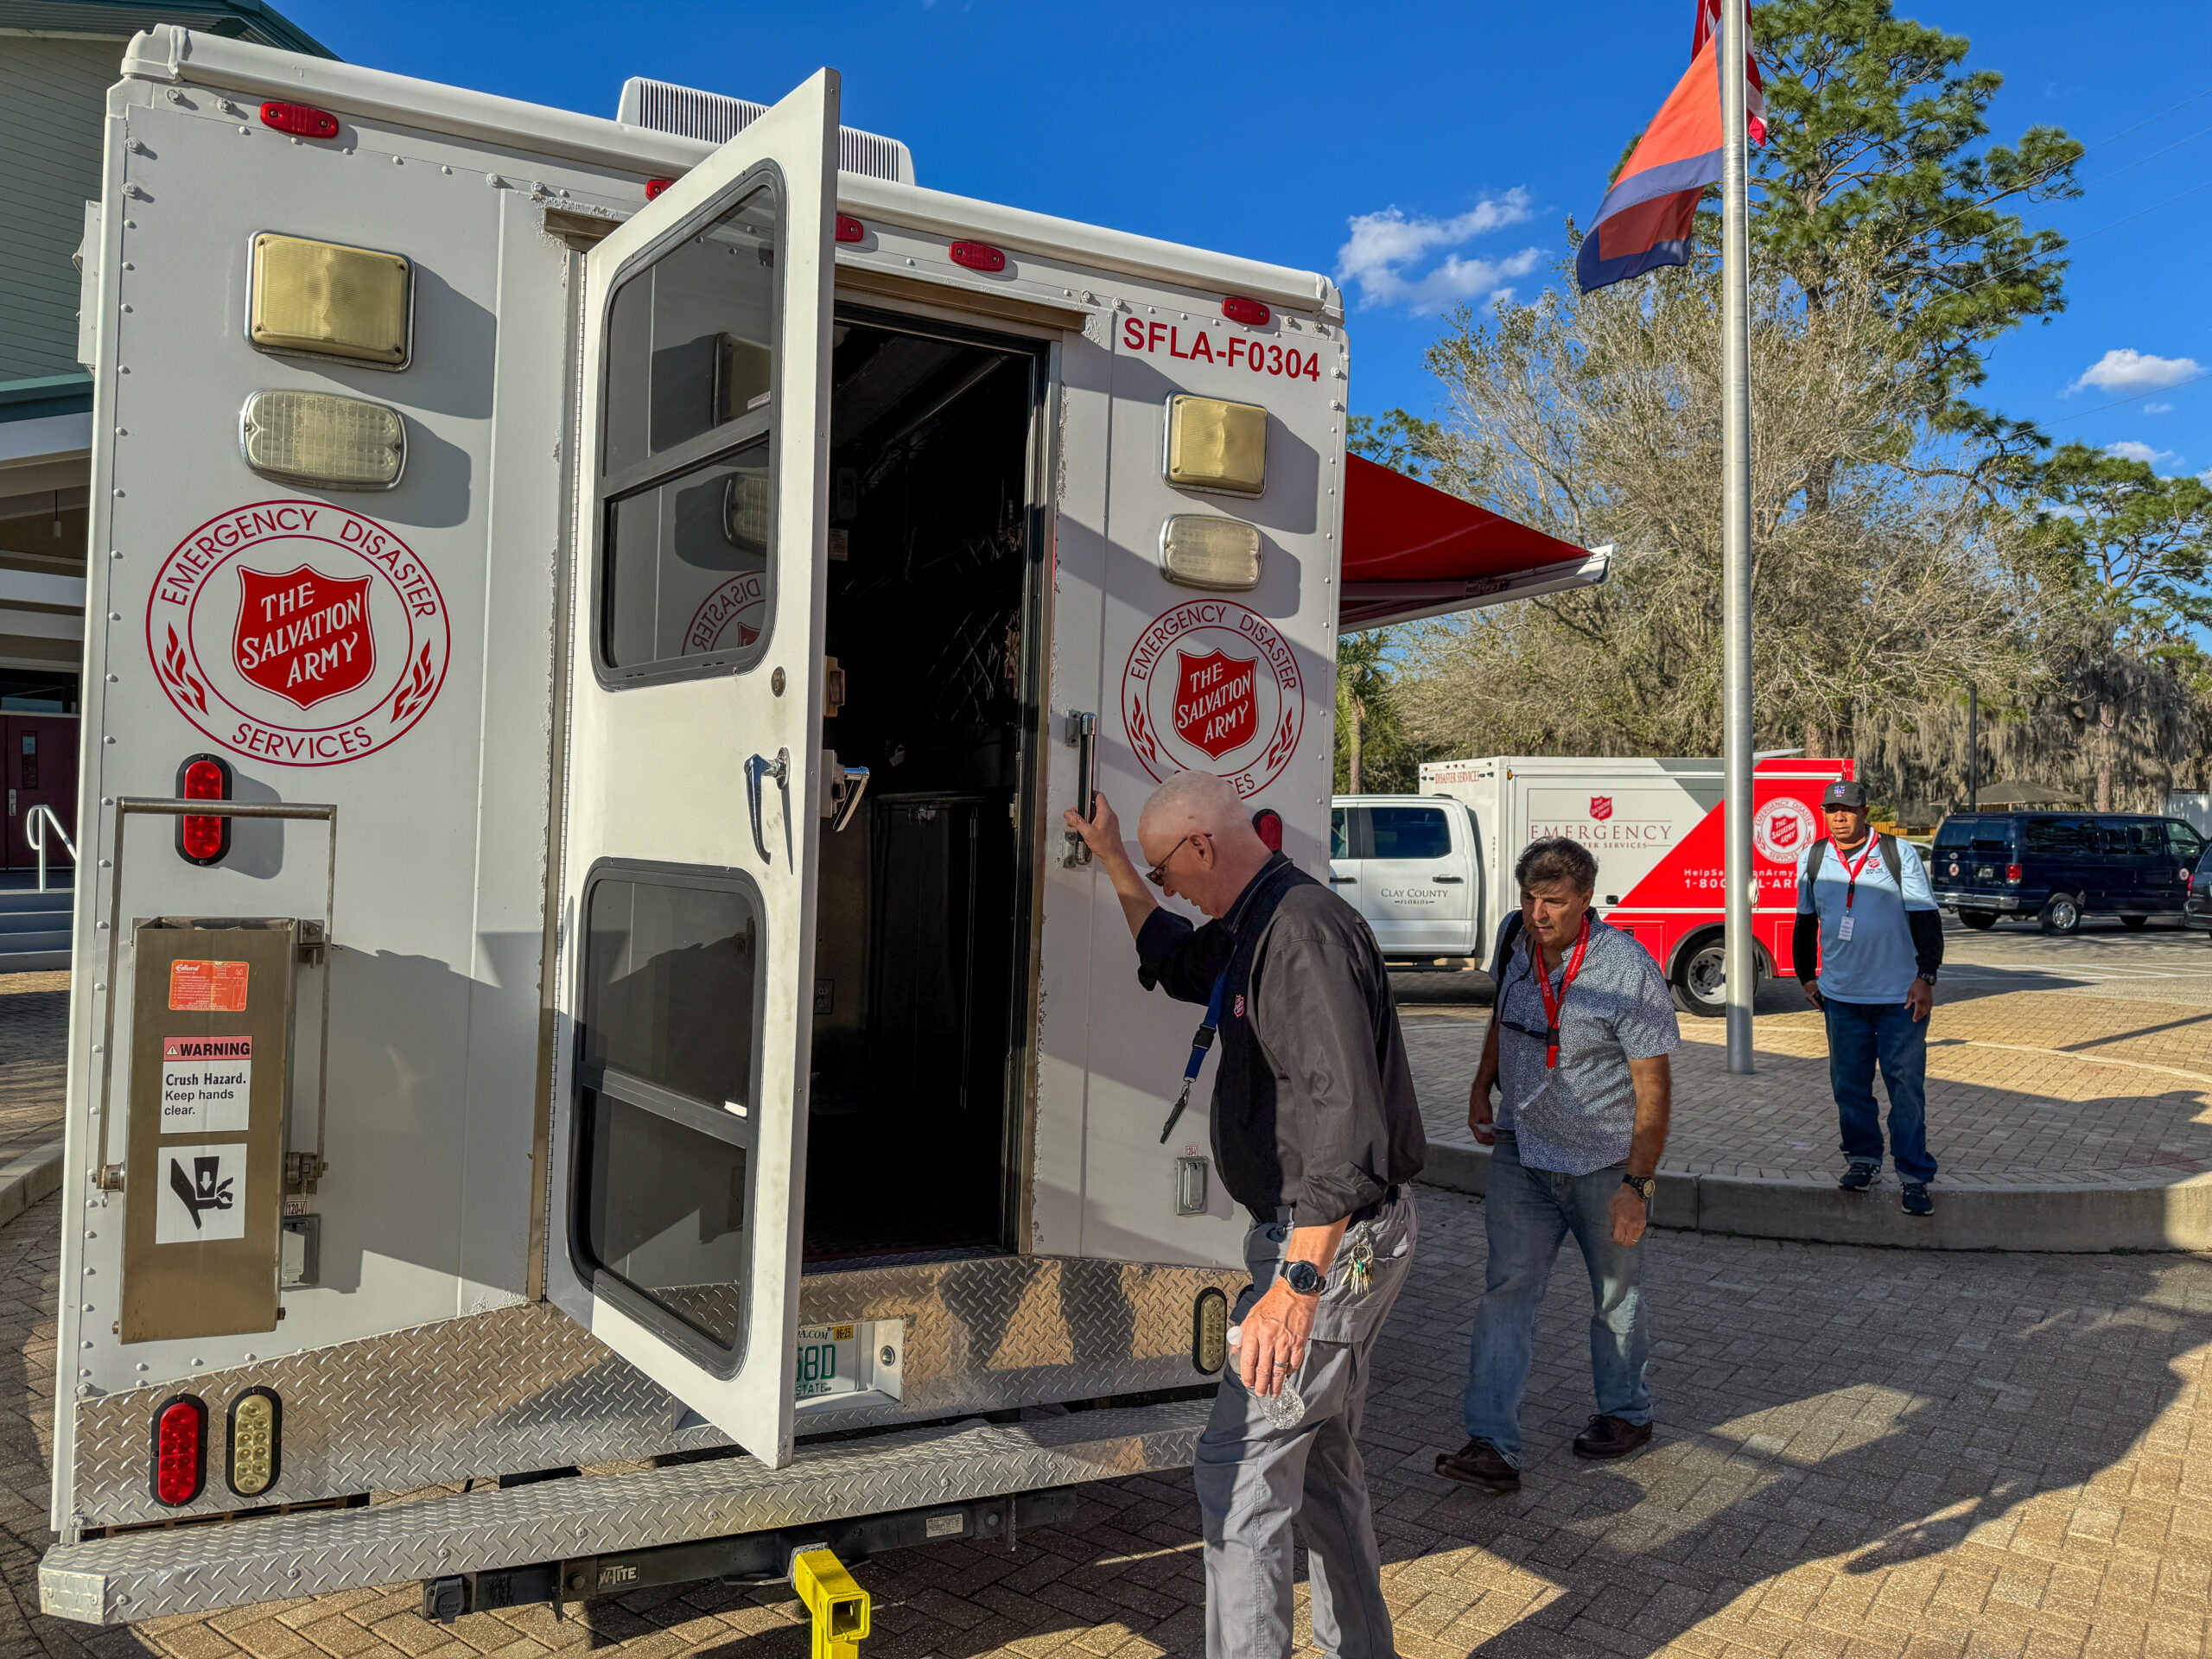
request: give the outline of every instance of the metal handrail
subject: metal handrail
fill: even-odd
[[[77,848],[57,817],[49,807],[41,803],[30,808],[24,823],[24,833],[36,856],[37,892],[48,892],[48,848],[45,826],[49,825],[70,855],[73,866],[78,858]]]

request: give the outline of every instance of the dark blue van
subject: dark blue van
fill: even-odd
[[[1944,820],[1935,841],[1929,872],[1935,898],[1969,927],[1986,928],[2006,918],[2038,918],[2046,932],[2073,933],[2085,914],[2117,914],[2126,926],[2141,927],[2152,917],[2179,918],[2190,895],[2192,874],[2205,849],[2203,837],[2185,821],[2161,817],[2050,811],[1954,814]]]

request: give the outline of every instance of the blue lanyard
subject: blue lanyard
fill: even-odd
[[[1206,1055],[1216,1039],[1230,969],[1225,964],[1215,982],[1204,1020],[1195,1032],[1179,1096],[1164,1125],[1159,1140],[1165,1145],[1176,1122],[1187,1107],[1192,1088]]]

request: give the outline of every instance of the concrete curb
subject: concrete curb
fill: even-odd
[[[60,1188],[64,1141],[57,1139],[0,1166],[0,1224],[3,1224]]]
[[[1661,1228],[1797,1241],[1936,1249],[2092,1253],[2116,1251],[2212,1251],[2212,1177],[2199,1175],[2180,1180],[2039,1185],[1936,1185],[1936,1215],[1916,1219],[1902,1213],[1892,1179],[1867,1194],[1847,1194],[1827,1181],[1775,1179],[1662,1172],[1655,1198],[1653,1224]],[[1488,1191],[1491,1149],[1431,1142],[1421,1183],[1478,1196]]]

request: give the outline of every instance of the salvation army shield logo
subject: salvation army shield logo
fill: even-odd
[[[1256,730],[1255,682],[1257,658],[1234,658],[1217,649],[1198,656],[1178,650],[1179,672],[1173,715],[1176,734],[1216,760],[1249,742]]]
[[[1791,796],[1772,798],[1757,809],[1753,820],[1753,838],[1758,853],[1772,862],[1793,864],[1816,836],[1817,824],[1811,807]]]
[[[1227,779],[1243,798],[1255,796],[1281,774],[1298,748],[1305,715],[1302,674],[1290,644],[1271,622],[1244,606],[1223,599],[1185,602],[1158,616],[1139,636],[1125,667],[1119,699],[1124,731],[1138,763],[1156,781],[1188,769],[1206,772]]]
[[[766,614],[766,578],[764,571],[747,571],[716,587],[700,604],[686,628],[682,652],[686,655],[745,648],[759,639]]]
[[[242,506],[210,519],[181,539],[157,570],[146,615],[147,648],[156,676],[175,710],[213,743],[235,753],[291,766],[341,764],[375,753],[405,735],[429,713],[444,683],[452,652],[450,614],[429,564],[385,525],[346,508],[310,500],[270,500]]]
[[[1601,822],[1607,821],[1612,817],[1614,807],[1613,798],[1609,796],[1593,796],[1590,798],[1589,809],[1591,818]]]
[[[334,580],[304,564],[278,575],[241,566],[237,570],[242,591],[233,642],[234,663],[243,678],[304,710],[357,688],[372,677],[375,664],[374,636],[367,613],[371,576]]]

